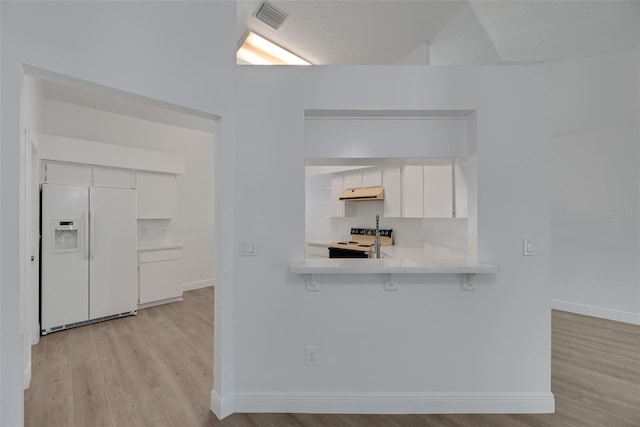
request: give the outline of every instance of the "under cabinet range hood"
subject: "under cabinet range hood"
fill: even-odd
[[[360,188],[348,189],[343,192],[339,199],[343,201],[373,201],[384,200],[384,187],[370,187],[368,188]]]

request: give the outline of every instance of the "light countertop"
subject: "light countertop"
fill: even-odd
[[[399,274],[431,274],[454,273],[499,273],[499,266],[491,264],[478,262],[471,262],[460,259],[430,259],[426,258],[421,260],[396,258],[364,259],[337,259],[315,258],[289,264],[291,272],[303,274]]]
[[[375,258],[365,259],[333,258],[308,258],[303,261],[290,263],[290,272],[301,274],[409,274],[434,274],[453,273],[457,274],[496,273],[500,272],[500,267],[490,263],[470,261],[464,251],[426,242],[420,247],[414,247],[395,245],[381,247],[382,258]],[[305,242],[310,245],[327,246],[333,242],[309,240]]]
[[[182,244],[168,243],[155,243],[151,244],[142,244],[138,246],[137,250],[138,252],[147,251],[159,250],[168,249],[180,249],[184,246]]]
[[[378,259],[316,258],[310,258],[300,262],[290,263],[290,272],[302,274],[396,274],[400,273],[411,274],[431,274],[454,273],[459,274],[496,273],[500,270],[499,266],[489,263],[470,261],[467,258],[466,252],[434,244],[425,243],[423,247],[409,247],[396,245],[381,247],[382,258]],[[308,244],[325,245],[329,242],[317,242],[307,241]]]
[[[306,244],[318,246],[324,246],[328,247],[330,243],[332,243],[336,241],[322,240],[309,240],[305,242],[307,243]]]
[[[451,260],[466,260],[467,258],[466,252],[439,245],[427,243],[425,242],[423,247],[410,247],[397,245],[381,247],[382,256],[388,258],[421,260],[428,259],[432,260],[436,259]]]

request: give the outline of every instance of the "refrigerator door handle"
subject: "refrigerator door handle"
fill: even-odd
[[[88,259],[89,257],[89,219],[87,216],[87,211],[83,212],[84,234],[84,259]]]
[[[95,258],[95,222],[96,220],[95,211],[91,210],[90,213],[90,233],[89,237],[90,245],[89,254],[90,252],[90,258],[93,259]]]

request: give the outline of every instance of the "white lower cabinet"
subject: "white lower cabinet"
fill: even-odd
[[[182,294],[182,288],[178,275],[181,256],[181,247],[164,248],[139,250],[138,254],[139,268],[139,305],[180,297]]]
[[[328,245],[326,244],[312,243],[307,243],[306,246],[307,246],[306,251],[305,258],[328,258],[329,254]]]

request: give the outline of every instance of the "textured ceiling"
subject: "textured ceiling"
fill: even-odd
[[[269,2],[290,15],[278,31],[252,17],[262,1],[242,0],[238,3],[238,40],[248,30],[252,30],[314,63],[322,65],[347,64],[394,64],[425,43],[430,45],[432,64],[480,64],[540,62],[600,55],[638,49],[640,41],[639,31],[640,1],[458,1],[454,0],[442,1],[352,1],[308,0],[286,1],[273,0]]]

